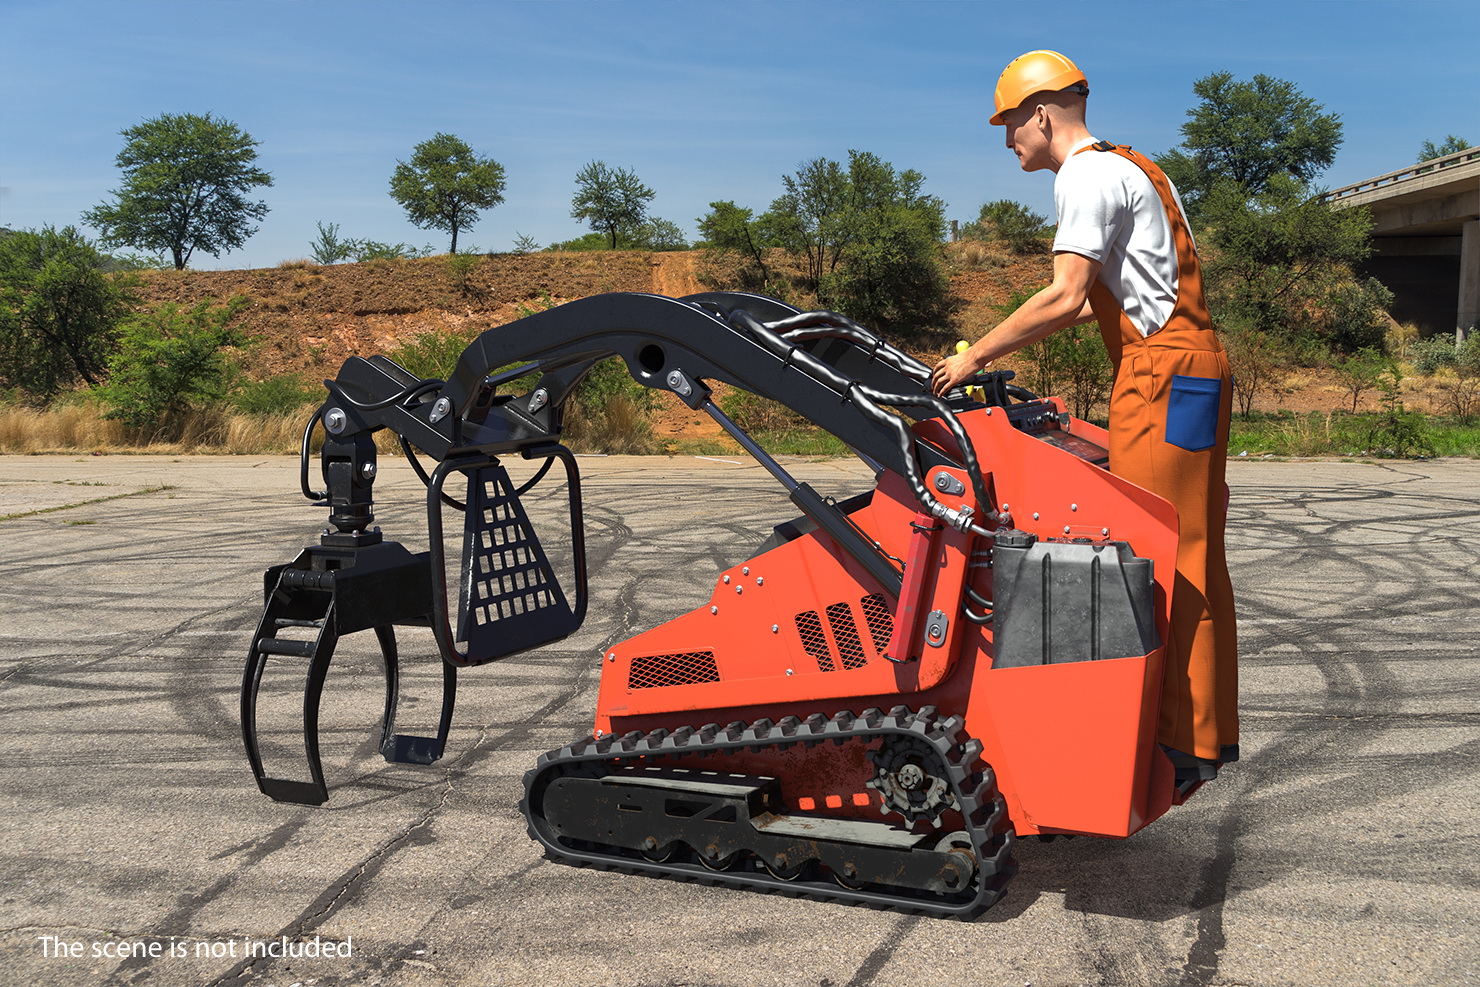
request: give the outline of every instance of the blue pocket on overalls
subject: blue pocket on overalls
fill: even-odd
[[[1189,451],[1202,451],[1215,446],[1221,398],[1221,379],[1174,375],[1168,402],[1165,431],[1166,441]]]

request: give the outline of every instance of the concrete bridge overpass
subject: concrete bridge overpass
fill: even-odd
[[[1374,255],[1361,265],[1361,273],[1377,278],[1395,294],[1392,314],[1398,321],[1416,323],[1427,333],[1463,332],[1480,321],[1480,147],[1474,147],[1331,191],[1322,198],[1335,207],[1368,206],[1374,218]]]

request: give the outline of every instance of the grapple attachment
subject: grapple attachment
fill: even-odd
[[[339,637],[362,630],[375,630],[384,662],[386,695],[378,749],[389,762],[430,764],[442,757],[455,705],[457,667],[485,663],[565,637],[579,627],[586,605],[578,480],[573,459],[566,450],[545,448],[546,464],[523,488],[515,489],[506,469],[491,457],[457,463],[438,474],[429,486],[435,532],[441,532],[440,503],[445,499],[465,511],[457,636],[450,630],[440,538],[432,538],[433,550],[413,555],[402,546],[360,528],[324,534],[322,544],[305,550],[293,563],[268,570],[265,577],[266,606],[249,651],[241,695],[242,729],[247,755],[260,789],[276,801],[321,805],[328,797],[319,748],[318,716],[324,683]],[[265,770],[257,729],[258,700],[265,669],[273,658],[307,660],[303,692],[303,734],[309,773],[308,781],[269,777]],[[393,625],[432,626],[444,658],[442,706],[435,737],[394,733],[399,689],[399,666]],[[575,606],[568,601],[519,496],[542,478],[557,457],[566,461],[572,505],[572,542],[578,583]],[[443,497],[441,486],[448,472],[467,472],[467,500],[461,504]]]
[[[379,747],[386,760],[428,764],[440,757],[448,734],[455,697],[455,667],[444,667],[443,703],[437,736],[432,738],[394,734],[394,723],[398,697],[398,659],[393,624],[426,623],[431,613],[431,577],[427,554],[413,555],[397,543],[382,542],[348,547],[322,545],[307,549],[292,563],[270,569],[265,576],[266,606],[249,651],[241,697],[243,735],[249,761],[260,789],[274,800],[319,805],[328,799],[318,744],[318,716],[323,685],[340,636],[368,629],[375,630],[384,660],[386,694]],[[310,781],[298,781],[266,776],[257,733],[257,702],[264,670],[273,656],[308,660],[303,705],[303,731]]]

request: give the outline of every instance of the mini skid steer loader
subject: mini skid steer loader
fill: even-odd
[[[618,356],[634,379],[708,413],[777,479],[801,517],[779,526],[761,553],[721,572],[705,605],[606,650],[591,734],[541,756],[525,776],[522,806],[530,835],[555,860],[949,916],[973,916],[997,901],[1015,870],[1012,845],[1019,834],[1127,837],[1190,795],[1155,740],[1178,526],[1170,505],[1106,471],[1105,433],[992,373],[941,400],[928,391],[929,368],[837,313],[803,313],[760,295],[709,293],[682,298],[613,293],[572,302],[484,333],[466,349],[449,381],[418,379],[384,357],[347,359],[303,435],[301,490],[330,511],[321,542],[265,574],[266,609],[250,646],[240,702],[245,750],[261,791],[279,801],[321,805],[328,797],[316,736],[320,695],[338,637],[373,629],[385,660],[386,697],[379,748],[387,760],[428,764],[442,756],[452,717],[458,671],[562,639],[580,627],[589,602],[578,460],[559,441],[567,398],[596,361]],[[877,475],[873,490],[839,502],[796,480],[713,403],[710,384],[719,381],[780,402],[843,440]],[[414,554],[373,528],[374,432],[391,429],[427,487],[429,552]],[[396,734],[396,624],[430,626],[443,661],[443,702],[435,738]],[[268,667],[274,676],[306,672],[302,716],[309,780],[268,777],[257,735],[258,696]],[[569,580],[562,585],[520,499],[559,463],[569,498]],[[458,604],[451,607],[442,536],[444,507],[464,514]],[[309,441],[321,424],[323,492],[309,487]],[[540,468],[518,487],[500,461],[517,456]],[[512,394],[509,383],[534,372],[537,386]],[[445,489],[456,473],[467,488],[461,502]]]

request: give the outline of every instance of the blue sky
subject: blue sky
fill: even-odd
[[[1286,78],[1343,120],[1345,144],[1322,183],[1335,187],[1406,166],[1423,142],[1454,133],[1480,142],[1480,1],[1224,2],[931,2],[927,0],[642,0],[514,2],[510,0],[130,0],[0,0],[0,226],[72,225],[118,185],[119,131],[160,113],[210,112],[232,120],[261,142],[258,161],[276,180],[262,195],[272,209],[243,249],[191,263],[201,269],[264,267],[307,255],[318,221],[340,224],[341,235],[447,248],[446,234],[414,228],[387,193],[390,171],[419,142],[440,131],[456,134],[507,169],[506,200],[459,241],[486,250],[508,250],[517,231],[546,244],[586,232],[569,214],[575,173],[591,159],[633,169],[657,194],[650,211],[695,235],[695,222],[717,198],[764,210],[801,161],[863,149],[926,175],[926,191],[947,201],[949,218],[971,220],[984,201],[1011,197],[1051,215],[1051,176],[1022,173],[987,121],[995,79],[1006,61],[1027,49],[1053,47],[1073,57],[1090,78],[1092,131],[1155,154],[1179,143],[1194,80],[1213,71]]]

